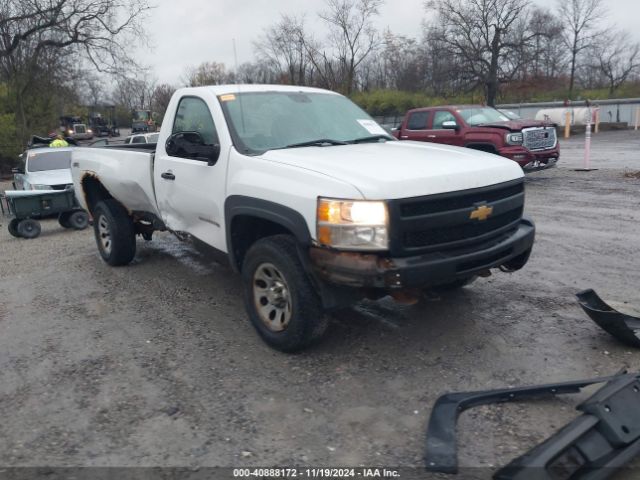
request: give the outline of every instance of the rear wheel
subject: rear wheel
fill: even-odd
[[[84,210],[78,210],[71,213],[69,217],[68,222],[71,227],[76,230],[82,230],[86,228],[89,224],[89,215]]]
[[[94,232],[99,252],[107,264],[114,266],[120,266],[128,264],[134,258],[136,249],[135,231],[133,221],[126,211],[119,203],[112,199],[108,199],[100,202],[96,205],[94,212]]]
[[[298,257],[295,239],[287,235],[277,235],[259,240],[249,250],[242,265],[242,276],[244,289],[245,307],[252,323],[264,341],[272,347],[285,352],[291,352],[303,349],[322,337],[328,325],[320,300]]]
[[[20,220],[15,218],[10,221],[8,226],[8,230],[11,235],[15,237],[20,238],[21,236],[17,229],[18,224]]]
[[[69,219],[71,212],[64,212],[59,214],[58,220],[59,224],[64,228],[71,228],[71,226],[69,222]]]
[[[32,239],[38,237],[41,232],[41,228],[40,223],[33,219],[24,219],[19,221],[17,225],[17,231],[20,236],[28,239]]]

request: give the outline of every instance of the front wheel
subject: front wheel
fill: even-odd
[[[33,219],[27,218],[29,219],[24,219],[18,222],[16,229],[19,235],[24,238],[31,239],[35,238],[39,236],[41,232],[41,227],[39,222]]]
[[[109,265],[116,266],[128,265],[135,256],[136,246],[135,231],[133,221],[126,211],[118,202],[113,199],[108,199],[102,201],[97,204],[94,210],[94,232],[99,252],[101,256]]]
[[[298,257],[295,239],[287,235],[277,235],[259,240],[249,249],[242,266],[242,277],[246,310],[253,325],[265,342],[273,348],[286,352],[291,352],[303,349],[322,337],[326,330],[328,323],[319,298]]]

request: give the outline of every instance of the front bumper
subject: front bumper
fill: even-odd
[[[421,288],[446,284],[464,278],[504,265],[511,270],[517,270],[526,264],[533,245],[535,234],[535,226],[531,220],[523,217],[517,229],[492,242],[488,245],[482,245],[471,248],[441,252],[434,252],[416,256],[395,258],[384,257],[378,254],[369,254],[339,251],[316,247],[310,249],[309,254],[313,271],[319,278],[330,283],[357,288],[371,288],[393,290],[408,288]]]
[[[560,156],[560,150],[558,144],[554,148],[546,150],[536,151],[532,151],[520,146],[515,146],[505,147],[499,150],[499,154],[516,162],[526,171],[538,170],[555,166]]]

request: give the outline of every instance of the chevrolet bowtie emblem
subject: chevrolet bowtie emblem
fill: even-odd
[[[485,205],[481,205],[471,212],[469,218],[473,220],[485,221],[493,212],[493,207],[488,207]]]

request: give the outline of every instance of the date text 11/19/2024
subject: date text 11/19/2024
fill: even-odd
[[[238,468],[233,470],[233,478],[271,478],[275,479],[280,478],[325,478],[330,479],[363,478],[400,478],[400,473],[396,470],[384,468],[368,468],[363,467],[359,468]]]

